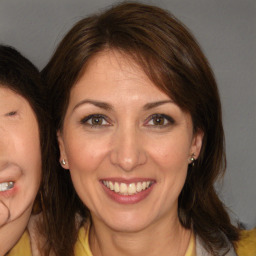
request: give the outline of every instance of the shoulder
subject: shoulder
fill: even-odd
[[[208,256],[212,255],[205,249],[204,244],[200,238],[200,237],[197,236],[196,239],[196,256]],[[227,253],[227,249],[221,249],[218,251],[218,255],[233,256],[239,256],[241,255],[237,255],[235,251],[233,246],[229,242],[228,251]],[[241,256],[243,256],[242,254]],[[247,256],[249,256],[248,254]]]
[[[7,255],[7,256],[24,255],[28,256],[32,256],[30,245],[30,239],[27,229],[23,234],[19,241],[17,243],[13,248]]]
[[[237,254],[239,256],[255,256],[256,254],[256,228],[252,230],[245,230],[241,232],[241,237],[240,241],[236,243],[237,250],[236,248]]]

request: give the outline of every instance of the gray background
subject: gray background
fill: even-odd
[[[154,4],[170,11],[188,26],[197,38],[212,66],[219,86],[223,108],[223,116],[226,135],[226,145],[228,164],[227,173],[222,185],[218,185],[221,196],[233,213],[233,217],[240,220],[250,228],[256,225],[256,172],[254,162],[256,158],[256,88],[255,84],[256,78],[256,0],[159,0],[157,1],[144,1],[145,3]],[[0,43],[9,44],[18,49],[41,69],[46,63],[62,37],[71,27],[77,21],[86,15],[103,9],[116,1],[105,0],[0,0]]]

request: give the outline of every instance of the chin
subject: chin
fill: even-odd
[[[154,221],[150,219],[148,219],[149,215],[147,215],[147,218],[143,215],[142,214],[138,216],[138,214],[134,215],[135,214],[120,214],[116,216],[111,216],[108,218],[103,220],[108,227],[113,230],[119,232],[129,233],[132,232],[138,232],[143,230],[149,226]]]

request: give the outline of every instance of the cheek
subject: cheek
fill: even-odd
[[[16,136],[14,147],[15,147],[15,152],[14,150],[16,164],[18,164],[22,174],[20,178],[16,184],[15,189],[11,191],[13,195],[10,195],[8,202],[11,218],[12,221],[22,214],[26,209],[29,213],[32,208],[33,202],[35,198],[39,188],[41,180],[41,150],[40,148],[39,135],[30,133],[31,136],[27,136],[27,135],[23,133],[23,136]]]
[[[164,142],[159,147],[155,147],[153,152],[151,152],[151,159],[153,159],[154,163],[159,170],[160,177],[158,181],[161,185],[163,196],[165,202],[170,202],[171,206],[175,200],[176,201],[184,185],[187,176],[188,164],[188,149],[189,147],[187,143],[178,143],[176,140],[172,141],[168,140]]]
[[[39,132],[34,130],[29,132],[25,129],[21,128],[19,128],[19,133],[13,133],[12,137],[10,139],[10,144],[12,144],[13,152],[16,155],[15,158],[21,165],[22,168],[27,169],[35,170],[36,173],[38,173],[38,169],[41,169],[41,149],[40,145]]]
[[[38,133],[34,133],[34,134],[26,138],[24,135],[25,139],[26,140],[22,141],[25,145],[23,145],[24,151],[22,151],[21,157],[22,157],[21,161],[22,167],[26,176],[27,181],[31,184],[30,186],[35,188],[39,185],[41,180],[42,166],[41,149],[39,135]]]
[[[98,167],[103,160],[107,154],[108,150],[108,144],[106,140],[96,139],[90,138],[90,136],[83,137],[81,136],[77,136],[73,133],[68,133],[74,135],[67,137],[64,141],[65,150],[67,158],[69,164],[69,168],[71,172],[76,171],[84,171],[88,172],[93,171]]]
[[[20,139],[20,144],[19,146],[24,149],[23,154],[24,164],[27,168],[31,170],[30,176],[36,176],[40,177],[41,173],[41,167],[42,163],[41,154],[41,149],[39,136],[39,132],[31,132],[29,136],[24,136],[23,138],[25,139],[21,140]]]
[[[187,167],[190,148],[189,139],[171,136],[168,139],[168,137],[162,140],[153,141],[153,143],[149,143],[152,145],[148,145],[148,151],[152,159],[160,165],[169,169],[172,168],[178,168]]]

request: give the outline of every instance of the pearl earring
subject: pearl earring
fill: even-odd
[[[193,166],[194,166],[194,163],[196,159],[195,160],[195,155],[193,152],[191,156],[189,159],[190,164]]]
[[[61,162],[62,165],[66,165],[66,163],[65,159],[62,159]]]

